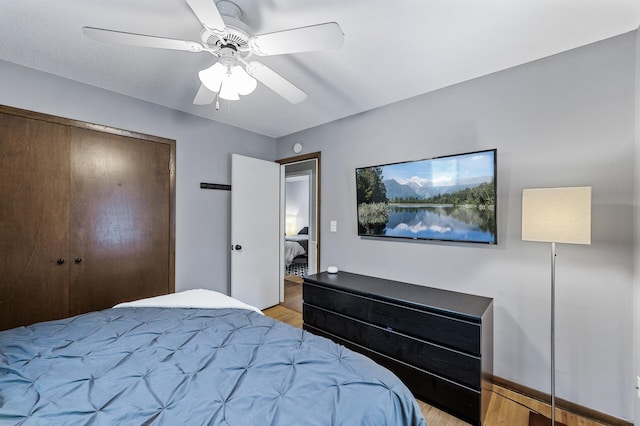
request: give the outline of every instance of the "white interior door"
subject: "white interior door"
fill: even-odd
[[[277,305],[280,301],[280,283],[281,279],[280,256],[281,235],[280,228],[280,164],[239,155],[232,153],[231,230],[231,296],[246,303],[262,309]]]

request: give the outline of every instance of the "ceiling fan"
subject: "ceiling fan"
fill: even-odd
[[[267,56],[304,52],[342,47],[344,38],[341,28],[337,23],[331,22],[258,35],[254,35],[247,25],[240,20],[242,11],[234,2],[223,0],[214,3],[214,0],[185,0],[202,24],[201,42],[187,41],[84,26],[83,33],[94,40],[119,44],[194,52],[208,52],[218,59],[212,66],[199,72],[199,77],[202,83],[193,101],[197,105],[206,105],[216,102],[216,108],[219,108],[218,98],[230,100],[238,100],[240,95],[247,95],[255,89],[258,81],[293,104],[301,103],[308,95],[292,83],[259,61],[249,60],[252,55]]]

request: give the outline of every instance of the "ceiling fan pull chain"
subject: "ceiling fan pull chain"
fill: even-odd
[[[215,107],[216,111],[219,111],[220,107],[219,100],[219,95],[222,89],[222,86],[224,82],[224,80],[221,80],[220,85],[217,92],[215,94]]]

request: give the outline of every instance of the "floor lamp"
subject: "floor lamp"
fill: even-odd
[[[524,189],[522,199],[522,240],[528,241],[551,242],[551,420],[545,417],[532,412],[529,418],[529,426],[537,425],[556,424],[555,419],[555,273],[556,243],[585,244],[591,244],[591,187],[568,187],[564,188],[548,188]]]

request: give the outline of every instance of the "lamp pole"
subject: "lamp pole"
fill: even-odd
[[[556,252],[556,243],[552,241],[551,246],[551,319],[551,425],[555,426],[555,274]]]

